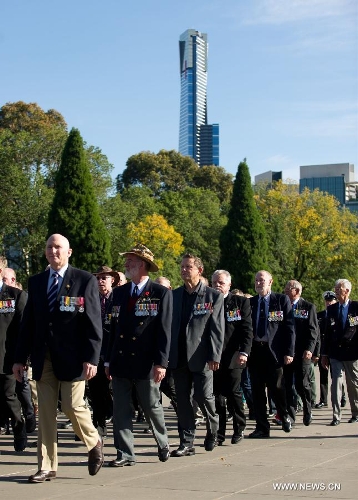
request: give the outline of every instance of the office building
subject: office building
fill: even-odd
[[[180,109],[179,152],[183,155],[192,157],[200,166],[207,165],[219,165],[219,124],[208,125],[207,120],[207,67],[208,51],[207,34],[189,28],[180,36],[179,43],[181,88]]]
[[[273,183],[273,182],[282,181],[282,171],[276,171],[278,172],[272,171],[268,171],[261,174],[256,175],[255,178],[255,184],[263,183],[268,184],[271,188]]]
[[[299,189],[301,193],[306,186],[311,190],[318,189],[333,195],[338,199],[339,203],[354,212],[358,211],[357,188],[358,184],[354,178],[354,165],[347,163],[342,163],[338,164],[330,164],[316,165],[300,166],[300,176]]]

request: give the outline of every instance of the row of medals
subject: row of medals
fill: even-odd
[[[209,310],[209,312],[212,311],[212,303],[199,303],[195,305],[194,306],[193,314],[196,315],[203,315],[207,313]]]
[[[137,302],[135,308],[135,315],[138,316],[156,316],[158,313],[158,305],[157,303],[149,302]]]
[[[15,300],[11,299],[7,300],[0,301],[0,313],[10,313],[15,312]]]
[[[60,303],[61,301],[60,310],[61,311],[63,311],[74,312],[77,305],[79,313],[80,312],[84,312],[84,297],[77,297],[61,296]]]

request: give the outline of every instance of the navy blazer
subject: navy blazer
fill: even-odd
[[[3,302],[2,307],[0,310],[0,374],[12,374],[12,368],[14,361],[14,357],[18,336],[20,324],[27,298],[27,293],[3,283],[2,289],[0,293],[0,301]]]
[[[28,284],[28,300],[25,308],[15,355],[15,362],[25,364],[30,356],[34,380],[41,380],[45,357],[49,350],[54,373],[57,379],[63,381],[71,381],[82,380],[83,363],[88,362],[98,366],[102,339],[101,309],[98,294],[98,287],[96,278],[88,272],[74,268],[69,265],[62,281],[53,312],[49,312],[47,293],[49,270],[31,277]],[[75,305],[73,310],[61,310],[61,297],[78,297],[84,299],[84,306]]]
[[[295,349],[295,357],[302,357],[304,351],[307,350],[313,353],[315,352],[317,341],[319,337],[319,329],[316,309],[315,305],[299,297],[294,313],[294,323],[296,336]]]
[[[250,354],[251,350],[253,335],[251,312],[250,302],[247,298],[229,293],[224,300],[225,322],[225,333],[222,354],[220,364],[220,368],[227,368],[231,369],[240,367],[237,361],[240,352]]]
[[[269,312],[281,311],[283,315],[282,321],[267,321],[267,330],[269,347],[274,357],[279,364],[283,366],[284,362],[284,356],[294,356],[295,342],[295,334],[293,320],[291,303],[288,297],[284,294],[282,294],[271,292],[269,302]],[[256,331],[256,325],[259,295],[250,298],[252,313],[252,317],[254,337],[255,339]]]
[[[324,344],[322,350],[322,355],[327,355],[331,358],[341,361],[352,361],[358,359],[358,301],[349,301],[347,320],[343,328],[338,319],[339,313],[339,302],[328,306],[327,311],[326,329],[324,337]]]
[[[153,365],[157,365],[167,368],[170,348],[172,309],[172,295],[171,290],[149,279],[133,307],[131,307],[131,282],[113,289],[113,304],[111,320],[110,340],[105,360],[109,363],[109,371],[112,376],[134,379],[146,379],[150,377]],[[140,314],[148,311],[153,313],[146,315]]]
[[[220,362],[221,357],[225,331],[224,312],[224,295],[200,282],[197,294],[186,329],[186,346],[188,366],[190,371],[203,371],[207,368],[206,364],[210,361]],[[170,355],[170,368],[176,369],[178,361],[178,342],[181,324],[182,305],[184,286],[181,286],[173,291],[173,310],[172,333],[172,339]],[[194,314],[202,305],[202,311],[206,303],[212,308],[206,310],[205,314]]]

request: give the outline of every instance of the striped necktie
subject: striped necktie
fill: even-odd
[[[47,295],[48,296],[48,300],[49,312],[53,312],[55,304],[57,298],[58,290],[59,274],[55,271],[52,276],[53,281],[51,285]]]

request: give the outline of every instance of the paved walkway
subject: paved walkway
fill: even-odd
[[[137,457],[137,466],[114,469],[105,465],[96,477],[89,476],[87,470],[87,455],[83,443],[75,442],[72,429],[59,430],[59,458],[60,466],[56,480],[40,484],[27,484],[27,477],[36,471],[36,448],[30,446],[24,453],[15,453],[13,449],[12,436],[0,436],[0,500],[16,499],[37,500],[47,499],[106,500],[121,498],[128,500],[184,500],[216,500],[242,497],[246,500],[297,499],[305,498],[356,499],[358,495],[358,423],[353,424],[347,423],[350,416],[350,409],[344,408],[342,422],[338,427],[330,427],[331,409],[314,410],[314,420],[310,427],[303,426],[301,413],[292,432],[286,435],[279,427],[272,425],[271,438],[267,440],[255,440],[245,439],[237,445],[230,445],[231,423],[228,430],[229,439],[220,447],[215,448],[213,452],[205,452],[203,445],[205,429],[202,425],[198,428],[195,457],[171,458],[165,463],[158,462],[156,446],[152,436],[143,432],[144,424],[135,424],[135,438]],[[175,416],[173,410],[166,408],[165,410],[172,449],[178,445]],[[105,443],[105,456],[107,462],[115,456],[111,432]],[[254,421],[248,421],[246,436],[254,429]],[[36,432],[30,438],[30,444],[35,445]]]

